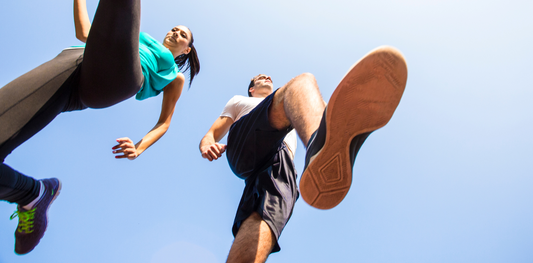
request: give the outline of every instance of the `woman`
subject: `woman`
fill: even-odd
[[[162,44],[153,39],[147,34],[139,32],[140,22],[140,0],[100,0],[91,26],[87,13],[85,0],[74,0],[74,16],[77,38],[86,43],[85,47],[76,47],[65,49],[55,58],[9,83],[0,90],[0,157],[2,161],[0,168],[0,199],[18,204],[18,209],[11,218],[19,216],[19,224],[15,233],[15,253],[20,254],[29,253],[38,243],[44,234],[47,224],[47,209],[60,192],[61,184],[57,178],[37,180],[22,174],[3,163],[6,156],[53,120],[59,113],[90,108],[104,108],[114,105],[135,95],[140,100],[163,93],[162,109],[157,124],[136,145],[128,138],[117,139],[118,144],[112,148],[116,158],[126,158],[133,160],[159,139],[168,129],[176,103],[180,96],[186,79],[180,69],[190,70],[190,84],[200,68],[191,32],[186,26],[176,26],[167,33]]]

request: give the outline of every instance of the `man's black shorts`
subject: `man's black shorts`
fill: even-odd
[[[297,176],[291,154],[283,140],[286,134],[291,131],[292,127],[282,131],[276,130],[270,126],[268,118],[268,110],[275,92],[266,98],[249,113],[233,124],[230,129],[227,142],[227,158],[232,171],[239,177],[245,180],[246,185],[237,211],[233,227],[233,233],[235,237],[241,225],[253,212],[257,212],[269,226],[277,240],[290,217],[295,203],[299,196],[296,181]],[[277,241],[272,253],[281,251]]]

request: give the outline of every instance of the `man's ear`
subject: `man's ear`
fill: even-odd
[[[254,88],[252,87],[251,88],[250,86],[249,91],[251,94],[254,90]]]

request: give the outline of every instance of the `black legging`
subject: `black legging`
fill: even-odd
[[[111,106],[129,98],[137,93],[142,85],[144,79],[141,68],[139,53],[140,0],[100,0],[85,48],[66,49],[55,58],[9,83],[0,90],[0,161],[0,199],[25,206],[38,196],[40,183],[34,179],[20,173],[3,163],[7,155],[46,126],[61,112],[91,108],[103,108]]]

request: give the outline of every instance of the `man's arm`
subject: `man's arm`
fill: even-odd
[[[221,116],[215,121],[207,133],[202,139],[200,143],[199,147],[202,157],[207,159],[210,161],[217,160],[225,151],[226,145],[217,143],[228,133],[229,129],[234,122],[232,118]]]

